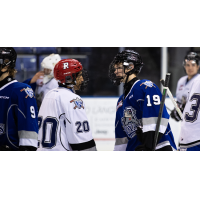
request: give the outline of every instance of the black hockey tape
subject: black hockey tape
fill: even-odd
[[[165,82],[164,86],[167,87],[168,87],[171,74],[169,73],[167,73],[166,76]]]

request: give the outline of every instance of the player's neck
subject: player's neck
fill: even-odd
[[[189,76],[188,74],[188,81],[192,79],[196,74]]]
[[[132,75],[129,75],[127,82],[128,82],[135,78],[137,76],[134,74],[130,74]]]
[[[0,81],[4,80],[8,75],[9,77],[9,72],[7,72],[1,75],[3,76],[0,77]]]

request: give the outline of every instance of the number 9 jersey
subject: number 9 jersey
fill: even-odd
[[[2,81],[1,80],[0,91],[0,146],[4,146],[4,145],[8,146],[11,150],[15,151],[16,150],[20,150],[20,147],[26,147],[30,149],[31,147],[36,151],[38,140],[38,120],[37,116],[38,114],[36,102],[33,90],[27,84],[21,83],[9,76]]]
[[[180,150],[187,151],[185,150],[190,151],[190,150],[195,151],[197,150],[200,151],[200,118],[199,114],[200,106],[200,78],[199,78],[193,82],[192,86],[187,98],[187,102],[183,113],[183,121],[181,125],[181,130],[180,139],[179,144],[180,142]]]
[[[38,119],[39,123],[39,151],[69,151],[73,150],[78,151],[86,150],[92,151],[96,150],[96,146],[93,138],[85,111],[85,105],[82,99],[71,90],[64,87],[59,87],[48,92],[45,97],[40,108]]]

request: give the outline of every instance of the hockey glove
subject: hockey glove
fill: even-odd
[[[150,151],[150,149],[146,148],[144,143],[145,143],[143,136],[144,138],[144,134],[141,127],[138,126],[136,132],[136,136],[137,134],[138,140],[143,144],[138,146],[135,148],[135,151]]]
[[[143,133],[142,128],[138,126],[136,132],[136,136],[137,134],[138,139],[142,144],[143,142],[143,134],[142,136]]]
[[[181,120],[181,119],[176,109],[174,108],[171,113],[171,115],[170,113],[171,118],[175,119],[177,122]],[[186,104],[185,103],[181,104],[178,102],[177,103],[177,104],[180,109],[182,113],[184,109]]]
[[[150,131],[143,133],[142,129],[140,128],[142,127],[138,127],[136,131],[136,134],[139,140],[142,144],[136,147],[135,150],[136,151],[152,151],[153,147],[153,143],[155,135],[155,131]],[[162,133],[159,133],[157,143],[158,145],[158,143],[161,139],[163,135]]]

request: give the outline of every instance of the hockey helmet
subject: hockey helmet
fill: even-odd
[[[44,74],[43,82],[44,84],[48,82],[54,77],[53,72],[53,70],[57,62],[58,63],[61,59],[61,58],[59,54],[52,54],[44,58],[42,62],[41,63],[42,68],[45,69],[49,69],[50,72],[46,74]]]
[[[75,85],[76,85],[76,79],[80,71],[82,71],[82,74],[84,81],[82,82],[80,90],[82,90],[86,87],[89,80],[88,75],[86,70],[83,70],[83,66],[82,65],[78,60],[72,59],[62,59],[64,60],[60,60],[55,66],[54,71],[54,78],[60,83],[64,85],[72,87]]]
[[[115,65],[121,63],[122,63],[124,70],[124,74],[128,75],[133,74],[137,75],[138,74],[139,74],[144,64],[140,55],[136,51],[132,50],[124,50],[116,55],[111,63],[109,67],[109,77],[113,83],[113,84],[118,85],[119,85],[121,81],[124,77],[117,77],[114,72],[115,72]],[[126,73],[125,74],[125,69],[128,69],[130,64],[133,64],[134,66],[134,68],[128,72]]]
[[[195,61],[196,64],[199,65],[199,59],[200,59],[199,55],[195,52],[192,52],[188,53],[185,57],[183,62],[183,66],[185,66],[187,61],[188,61],[192,60]]]
[[[17,54],[14,48],[10,47],[0,47],[0,64],[1,68],[5,68],[4,67],[9,65],[10,68],[14,68],[15,66],[16,60],[17,58]]]

